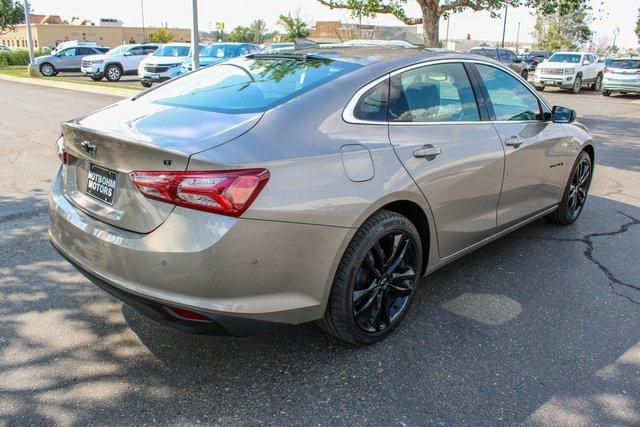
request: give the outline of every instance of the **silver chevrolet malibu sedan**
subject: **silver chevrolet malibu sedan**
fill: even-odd
[[[278,325],[316,321],[327,332],[356,346],[376,342],[392,332],[407,314],[420,279],[448,263],[540,217],[564,226],[575,222],[584,207],[594,167],[594,145],[587,128],[576,122],[574,110],[550,105],[522,78],[493,60],[471,55],[406,48],[356,47],[315,48],[248,55],[197,71],[63,125],[57,149],[62,162],[50,195],[51,241],[63,256],[98,286],[155,320],[193,333],[224,333],[238,335]]]

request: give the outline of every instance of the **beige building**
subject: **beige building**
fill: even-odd
[[[420,45],[424,43],[422,36],[418,34],[416,26],[383,26],[365,25],[359,26],[355,24],[347,23],[343,23],[340,21],[318,21],[313,28],[309,28],[309,34],[308,38],[317,42],[330,43],[341,42],[353,39],[382,40],[404,40],[416,45]]]
[[[101,45],[113,47],[123,44],[143,42],[143,31],[141,27],[110,26],[82,25],[65,25],[58,15],[31,15],[32,32],[35,48],[48,47],[54,47],[61,42],[75,40],[94,41]],[[28,48],[26,25],[22,24],[17,26],[14,30],[0,36],[0,43],[13,48]],[[191,42],[191,29],[168,28],[174,37],[173,42]],[[157,28],[151,27],[144,27],[145,38]]]

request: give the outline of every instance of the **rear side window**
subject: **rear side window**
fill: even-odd
[[[624,60],[612,60],[610,63],[609,67],[613,68],[624,69],[632,69],[630,70],[636,69],[636,70],[640,69],[640,60],[636,60],[626,59]]]
[[[238,57],[217,65],[206,67],[165,84],[139,98],[143,102],[153,102],[164,105],[225,113],[245,113],[265,111],[296,97],[303,93],[337,78],[362,66],[353,63],[322,58],[316,59],[307,58],[301,59],[294,57],[288,58],[283,55],[276,58]]]
[[[500,121],[529,121],[541,119],[540,105],[536,96],[531,93],[524,84],[510,74],[497,68],[485,65],[475,64],[487,90],[495,113],[495,120]]]
[[[371,88],[361,96],[354,110],[354,117],[360,120],[386,122],[387,120],[388,104],[389,80],[385,79],[383,82],[379,83]]]
[[[390,85],[390,104],[389,113],[390,121],[407,122],[480,121],[476,100],[467,74],[462,63],[447,63],[426,66],[410,70],[392,77]]]
[[[493,59],[498,59],[497,56],[496,49],[474,49],[470,50],[470,53],[487,57]]]

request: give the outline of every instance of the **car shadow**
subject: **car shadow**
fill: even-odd
[[[513,424],[557,419],[557,414],[568,413],[594,423],[628,424],[639,418],[640,362],[628,353],[640,350],[640,325],[639,292],[628,287],[640,284],[618,274],[617,265],[634,255],[608,251],[609,237],[618,246],[624,238],[638,241],[640,208],[593,195],[581,219],[571,227],[560,227],[538,221],[447,266],[426,278],[404,323],[391,337],[375,345],[355,349],[323,333],[313,324],[290,326],[244,338],[187,335],[153,322],[99,290],[59,257],[47,243],[46,221],[40,216],[5,220],[2,224],[0,271],[0,417],[6,424],[93,423],[142,423],[151,420],[166,423],[260,423],[275,424],[318,423]]]

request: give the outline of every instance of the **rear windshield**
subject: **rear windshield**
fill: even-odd
[[[158,48],[153,54],[154,56],[163,57],[181,57],[188,56],[190,51],[190,46],[172,45],[165,45]]]
[[[497,59],[496,49],[473,49],[469,51],[471,52],[470,53],[487,57],[494,59]]]
[[[613,60],[608,66],[612,68],[627,69],[640,69],[640,60]]]
[[[570,63],[579,63],[581,58],[581,55],[577,54],[555,54],[550,57],[549,62]]]
[[[200,53],[201,56],[206,57],[225,58],[235,57],[240,46],[236,45],[211,44],[203,49]]]
[[[139,99],[164,105],[226,113],[245,113],[266,111],[301,94],[360,67],[358,64],[328,59],[299,59],[282,57],[274,58],[239,57],[226,62],[204,68],[163,85],[144,95]]]

